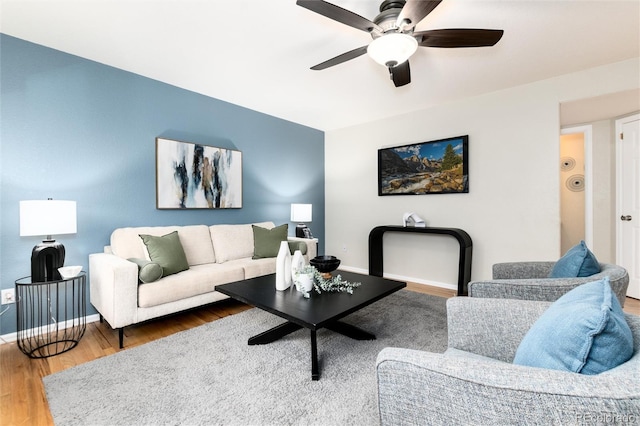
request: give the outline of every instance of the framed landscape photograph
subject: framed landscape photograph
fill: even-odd
[[[469,193],[468,170],[468,135],[382,149],[378,149],[378,195],[409,195],[432,194]]]
[[[242,208],[242,153],[239,151],[203,145],[160,138],[156,138],[156,197],[157,209],[219,209]]]

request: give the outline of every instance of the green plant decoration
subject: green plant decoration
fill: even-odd
[[[314,287],[315,291],[319,294],[322,292],[346,292],[353,295],[353,290],[362,284],[358,282],[353,283],[343,280],[340,274],[335,276],[330,279],[325,279],[314,267]]]
[[[312,265],[307,265],[295,272],[296,276],[307,274],[313,274],[313,286],[316,292],[320,294],[323,292],[346,292],[350,294],[353,294],[354,289],[360,286],[361,282],[356,282],[354,283],[343,280],[339,274],[329,279],[325,279],[319,271]],[[301,291],[305,298],[309,298],[310,294],[307,292]]]

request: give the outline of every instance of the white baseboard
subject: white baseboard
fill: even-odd
[[[11,343],[17,341],[17,332],[13,332],[0,336],[0,344]],[[86,324],[99,321],[99,314],[94,314],[85,317],[86,321]],[[59,329],[65,329],[74,324],[73,320],[68,320],[63,323],[60,323]],[[29,333],[33,334],[35,329],[28,330],[28,334]],[[74,322],[77,323],[77,320]]]
[[[402,281],[415,283],[423,285],[426,285],[453,290],[457,290],[457,284],[452,284],[439,282],[430,280],[428,281],[419,278],[403,276],[401,275],[383,273],[383,277],[386,278]],[[367,275],[369,270],[347,266],[340,266],[339,270],[343,270],[347,271]]]

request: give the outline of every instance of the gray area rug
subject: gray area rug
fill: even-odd
[[[321,377],[319,381],[311,381],[309,331],[299,330],[270,345],[247,346],[248,338],[283,322],[280,318],[258,309],[253,309],[137,347],[95,360],[43,378],[51,411],[56,425],[286,425],[378,425],[375,361],[381,349],[391,346],[442,352],[446,349],[446,299],[402,290],[346,317],[344,321],[374,333],[378,338],[373,341],[356,341],[324,329],[318,331],[318,349]]]

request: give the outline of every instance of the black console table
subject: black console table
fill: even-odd
[[[460,246],[459,257],[458,282],[458,287],[457,294],[465,297],[468,293],[467,287],[471,277],[472,245],[471,237],[463,230],[455,228],[415,227],[389,226],[379,226],[372,229],[369,235],[369,274],[375,276],[383,277],[383,236],[385,232],[401,232],[449,235],[457,239]]]

